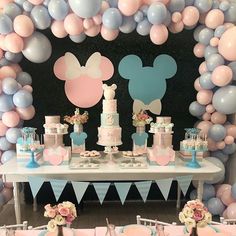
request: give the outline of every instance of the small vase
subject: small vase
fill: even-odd
[[[71,140],[72,152],[73,153],[79,153],[85,151],[85,143],[81,145],[78,145],[74,144],[73,140]],[[73,129],[74,133],[77,133],[79,136],[83,131],[83,125],[81,124],[74,124]]]
[[[190,236],[198,236],[197,231],[197,227],[193,227],[191,232]]]
[[[144,138],[146,139],[142,141],[144,141],[142,145],[138,145],[135,143],[135,139],[133,139],[133,152],[135,152],[139,154],[143,154],[147,152],[147,138]],[[136,126],[136,134],[134,134],[140,136],[141,139],[141,136],[145,135],[145,125],[141,126]]]
[[[57,236],[63,236],[63,226],[62,225],[58,225],[58,227]]]

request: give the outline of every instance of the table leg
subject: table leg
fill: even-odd
[[[177,197],[176,208],[179,209],[181,204],[181,189],[177,181]]]
[[[33,199],[33,210],[35,213],[38,209],[37,201],[37,197],[36,197],[34,198]]]
[[[200,180],[198,182],[197,194],[197,198],[201,201],[202,201],[203,193],[203,187],[204,181]]]
[[[13,190],[14,202],[15,214],[16,220],[16,224],[20,224],[22,223],[21,220],[21,210],[20,201],[19,188],[19,184],[21,184],[17,182],[13,182]]]

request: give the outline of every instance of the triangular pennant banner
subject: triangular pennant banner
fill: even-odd
[[[167,178],[169,179],[164,179],[156,180],[156,182],[162,194],[166,201],[168,198],[168,197],[170,189],[173,179],[174,178]]]
[[[95,190],[99,199],[101,205],[103,202],[105,197],[110,185],[110,183],[103,182],[105,183],[93,183]]]
[[[194,176],[190,175],[186,175],[184,176],[177,176],[176,179],[184,195],[185,196],[192,180],[192,177]]]
[[[87,189],[89,185],[89,182],[73,182],[72,180],[72,184],[77,200],[78,204],[79,204]]]
[[[34,198],[35,198],[37,194],[45,180],[44,178],[32,176],[28,176],[29,183],[33,197]]]
[[[117,191],[122,204],[123,205],[124,203],[130,188],[132,183],[130,182],[122,183],[122,182],[120,183],[118,182],[113,184],[115,185]]]
[[[143,181],[139,182],[135,182],[135,184],[144,202],[146,202],[147,197],[152,183],[152,181]]]
[[[52,189],[56,199],[57,202],[63,190],[67,183],[67,180],[63,180],[53,179],[49,181],[51,184]]]

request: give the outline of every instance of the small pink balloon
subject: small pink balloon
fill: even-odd
[[[141,2],[140,0],[119,0],[118,3],[118,7],[122,14],[126,16],[130,16],[136,13],[140,6]]]
[[[94,22],[94,24],[99,25],[102,23],[102,16],[99,14],[97,15],[92,18]]]
[[[209,113],[213,113],[215,110],[214,106],[212,104],[208,104],[206,107],[206,111]]]
[[[11,182],[5,182],[4,185],[4,187],[12,189],[13,187],[13,183]]]
[[[211,122],[215,124],[224,124],[226,122],[227,118],[227,117],[226,115],[219,112],[214,112],[211,117]]]
[[[94,25],[94,26],[85,31],[85,34],[90,37],[94,37],[98,35],[100,33],[101,27],[100,25]]]
[[[211,118],[211,114],[210,114],[206,112],[206,113],[203,114],[202,119],[205,121],[209,121]]]
[[[4,35],[0,35],[0,48],[5,51],[7,51],[7,49],[5,45],[5,36]]]
[[[86,19],[84,19],[83,23],[83,27],[87,30],[92,27],[94,26],[94,21],[90,18]]]
[[[184,23],[181,21],[177,22],[179,23],[171,23],[168,27],[168,28],[170,31],[171,32],[175,34],[175,33],[179,33],[179,32],[183,31],[184,27]]]
[[[34,25],[30,17],[29,17],[25,15],[19,15],[14,19],[13,26],[14,30],[19,36],[23,37],[27,37],[31,36],[34,31]]]
[[[102,14],[110,7],[108,2],[104,1],[102,1],[101,10],[100,9],[100,14]]]
[[[161,24],[162,25],[154,25],[151,27],[150,34],[150,38],[153,43],[157,45],[160,45],[166,42],[168,38],[168,31],[165,25]]]
[[[172,21],[175,23],[177,23],[181,21],[182,20],[182,16],[180,12],[174,12],[172,15]]]
[[[233,75],[232,69],[228,66],[222,65],[217,67],[216,67],[213,72],[211,78],[212,82],[216,85],[220,87],[224,86],[228,84],[232,81]]]
[[[221,10],[217,9],[214,9],[210,10],[207,14],[205,19],[205,23],[207,27],[212,29],[216,29],[218,26],[223,25],[224,21],[224,14]]]
[[[216,143],[216,147],[221,150],[225,148],[226,145],[224,141],[221,141]]]
[[[19,64],[11,64],[10,66],[15,72],[17,74],[20,72],[22,72],[22,69]]]
[[[209,138],[207,139],[208,143],[208,147],[209,151],[216,151],[218,149],[216,145],[216,142]]]
[[[235,26],[233,25],[235,24],[231,23],[227,22],[229,23],[224,23],[224,25],[226,28],[227,29],[228,29]]]
[[[226,127],[227,135],[227,136],[231,136],[235,138],[233,139],[236,139],[236,125],[229,125]]]
[[[72,14],[67,15],[65,19],[64,20],[64,27],[67,33],[71,35],[78,35],[83,32],[83,23],[82,19],[75,14],[74,13],[70,13]]]
[[[193,6],[188,6],[183,10],[182,15],[182,20],[184,24],[184,25],[189,26],[190,26],[190,27],[195,25],[198,21],[200,16],[199,12],[197,8]]]
[[[235,26],[226,30],[221,37],[219,43],[218,48],[219,52],[226,60],[231,61],[235,61],[236,59],[236,52],[235,54],[236,48],[236,26]]]
[[[65,29],[64,25],[64,21],[53,21],[53,23],[51,25],[51,30],[54,36],[56,36],[58,38],[65,38],[68,34]]]
[[[33,118],[35,114],[35,110],[34,106],[30,105],[32,106],[30,106],[26,108],[16,108],[17,113],[18,113],[20,118],[23,120],[29,120]]]
[[[209,121],[202,121],[198,123],[197,128],[198,128],[202,131],[200,131],[201,135],[207,135],[210,128],[213,124]]]
[[[230,219],[236,219],[236,203],[234,203],[236,202],[232,203],[228,206],[227,211],[227,218]]]
[[[195,56],[199,58],[200,58],[204,57],[205,47],[205,45],[200,43],[198,43],[194,46],[194,50],[193,51]]]
[[[227,214],[227,208],[226,208],[223,213],[222,216],[225,218],[223,219],[228,219]]]
[[[6,132],[8,129],[8,128],[2,121],[1,119],[0,121],[0,136],[5,136]]]
[[[199,82],[199,78],[197,78],[194,83],[194,87],[196,91],[198,91],[202,90],[202,88]]]
[[[216,196],[217,198],[221,198],[225,191],[227,190],[231,190],[232,186],[228,184],[223,184],[221,185],[220,185],[216,192]]]
[[[4,197],[6,202],[7,202],[12,199],[13,195],[13,190],[9,188],[4,188],[1,192],[1,193]]]
[[[24,89],[31,93],[33,92],[33,90],[32,86],[28,85],[26,85],[22,88]]]
[[[53,69],[54,73],[58,79],[62,80],[66,80],[67,79],[66,74],[66,66],[64,57],[60,57],[55,63]]]
[[[14,0],[1,0],[0,3],[0,9],[3,8],[10,3],[14,2]]]
[[[210,90],[203,89],[201,90],[197,93],[197,101],[202,105],[206,105],[210,103],[211,103],[213,95],[213,92]]]
[[[199,72],[201,75],[207,72],[208,71],[206,63],[206,61],[205,61],[201,63],[199,67]]]
[[[112,30],[107,28],[103,25],[101,28],[101,35],[103,38],[104,39],[107,41],[111,41],[117,38],[119,34],[119,30]]]
[[[24,47],[24,43],[23,40],[18,34],[14,33],[12,33],[8,34],[5,38],[5,45],[8,50],[13,53],[18,53],[22,51]]]
[[[221,201],[222,201],[224,205],[228,206],[232,203],[235,202],[235,201],[232,196],[231,192],[231,188],[226,190],[225,190],[221,197]]]
[[[35,5],[39,5],[45,1],[43,0],[29,0],[27,1]]]
[[[210,41],[210,45],[213,47],[217,47],[219,42],[219,38],[215,37],[213,37]]]
[[[232,136],[226,136],[224,140],[224,142],[228,145],[230,145],[234,143],[234,137]]]
[[[15,127],[19,124],[20,120],[20,118],[17,112],[13,111],[7,111],[9,112],[5,112],[2,116],[2,122],[8,127]]]
[[[0,68],[0,80],[2,80],[7,77],[16,78],[16,73],[13,68],[12,68],[9,66],[4,66]]]

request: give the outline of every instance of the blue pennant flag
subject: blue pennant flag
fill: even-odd
[[[176,179],[184,195],[185,196],[192,180],[192,177],[194,176],[190,175],[186,175],[184,176],[177,176]]]
[[[59,198],[67,183],[67,180],[63,180],[53,179],[49,181],[51,185],[52,189],[56,199],[57,202]]]
[[[130,182],[121,183],[123,182],[118,182],[113,184],[115,185],[117,191],[122,204],[123,205],[127,196],[132,183]]]
[[[152,182],[153,181],[142,181],[138,182],[135,182],[135,184],[144,202],[146,202],[147,198]]]
[[[28,176],[29,183],[33,197],[34,198],[35,198],[38,192],[43,184],[45,180],[44,178],[33,176]]]
[[[170,189],[173,179],[174,178],[167,178],[169,179],[164,179],[156,180],[156,182],[162,194],[166,201],[168,198],[168,197]]]
[[[110,185],[110,183],[103,182],[105,183],[93,183],[93,185],[94,187],[100,202],[100,204],[102,204],[104,200]]]
[[[89,182],[73,182],[72,180],[72,184],[77,200],[78,204],[80,203],[89,185]]]

